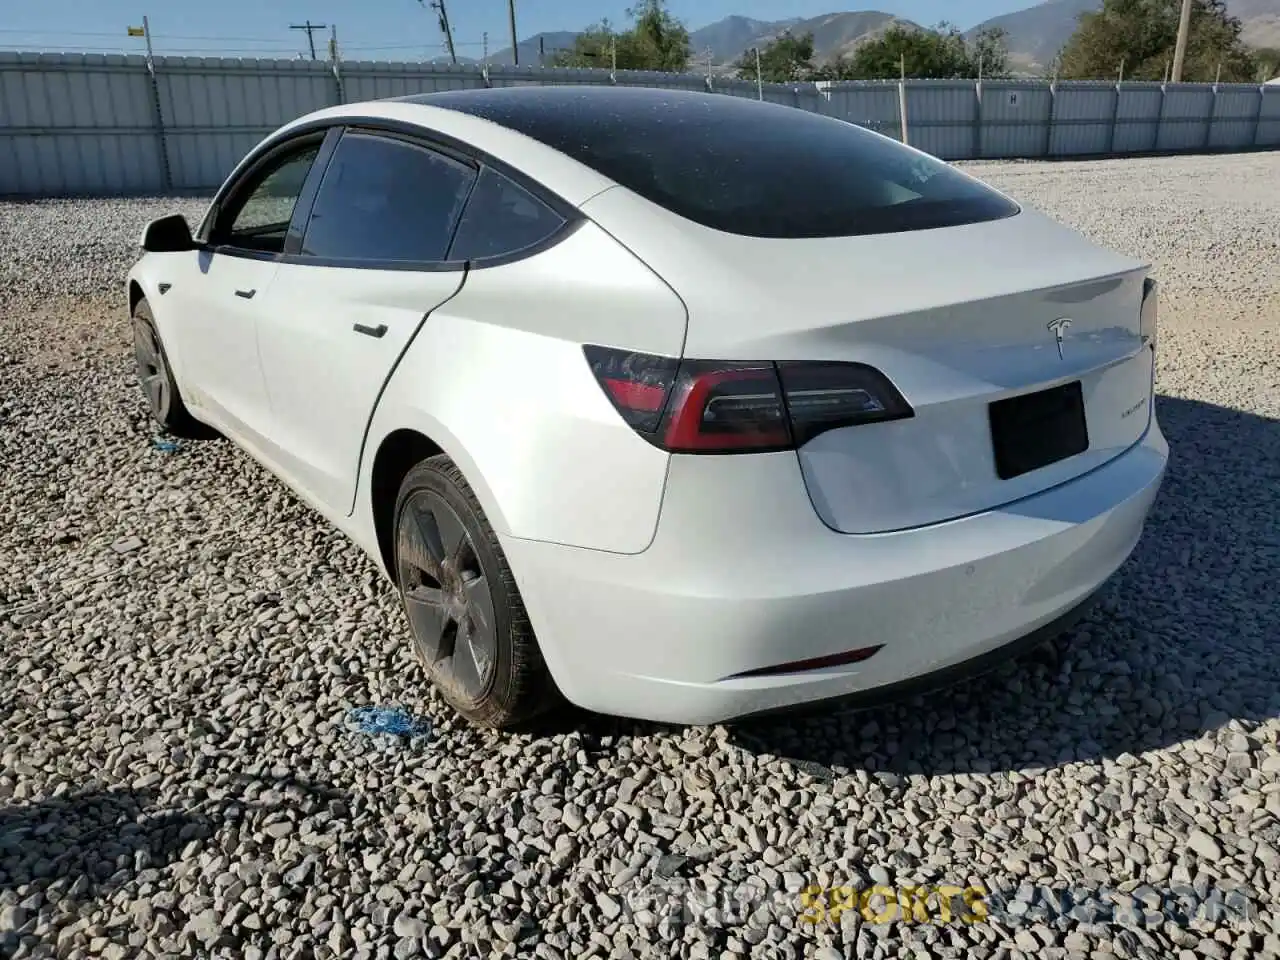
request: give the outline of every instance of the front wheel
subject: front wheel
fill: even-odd
[[[437,455],[422,461],[409,471],[401,485],[395,511],[396,577],[412,633],[415,653],[444,699],[472,723],[493,728],[509,728],[526,722],[552,708],[557,697],[509,566],[494,533],[464,476],[447,456]]]
[[[132,319],[135,370],[152,418],[168,432],[180,437],[194,438],[206,436],[209,431],[191,416],[182,399],[157,330],[148,302],[142,298],[135,308]]]

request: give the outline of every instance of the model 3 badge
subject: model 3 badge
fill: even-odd
[[[1063,343],[1066,330],[1071,326],[1072,320],[1068,318],[1058,318],[1047,324],[1047,329],[1055,335],[1056,343],[1060,359],[1063,359]]]

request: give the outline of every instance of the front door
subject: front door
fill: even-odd
[[[268,427],[270,409],[258,350],[258,327],[269,292],[276,277],[292,213],[320,147],[314,137],[268,159],[266,164],[246,173],[245,183],[232,186],[229,205],[218,214],[207,241],[184,262],[167,296],[173,297],[175,322],[166,334],[172,337],[180,357],[184,388],[191,402],[224,429],[258,443]]]

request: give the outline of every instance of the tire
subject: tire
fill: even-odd
[[[498,729],[517,728],[553,708],[559,699],[545,664],[505,555],[471,488],[456,465],[443,453],[415,464],[402,481],[394,511],[395,576],[413,638],[414,650],[433,684],[456,711],[476,725]]]
[[[135,371],[152,417],[165,431],[181,438],[201,438],[209,436],[210,430],[191,416],[184,403],[155,324],[153,315],[146,299],[138,301],[131,319],[134,345]]]

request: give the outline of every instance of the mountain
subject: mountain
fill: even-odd
[[[549,64],[555,52],[572,46],[578,33],[571,31],[551,31],[537,34],[519,42],[519,50],[520,66],[535,66],[539,65],[540,42],[545,53],[546,62]],[[511,48],[507,47],[490,56],[490,63],[509,65],[514,62]]]
[[[1005,31],[1011,66],[1014,70],[1041,71],[1048,65],[1075,31],[1080,13],[1101,9],[1101,0],[1048,0],[1029,8],[989,19],[968,31],[967,36],[972,37],[982,29],[1001,29]]]
[[[858,42],[879,35],[894,23],[915,27],[914,22],[875,10],[836,12],[805,19],[797,18],[769,21],[734,14],[690,33],[691,64],[703,64],[709,50],[714,64],[729,64],[754,46],[763,46],[787,30],[797,35],[814,34],[815,60],[826,61],[849,53]],[[984,28],[1004,29],[1014,73],[1042,73],[1075,31],[1080,13],[1101,9],[1102,0],[1047,0],[1037,5],[985,21],[966,33],[971,37]],[[1280,0],[1228,0],[1228,10],[1244,23],[1243,38],[1249,45],[1280,47]],[[537,34],[519,43],[521,65],[538,65],[540,39],[548,62],[555,51],[572,46],[576,33],[571,31],[556,31]],[[504,48],[489,58],[495,64],[512,64],[511,48]]]
[[[1241,19],[1243,25],[1242,40],[1253,47],[1280,47],[1280,0],[1228,0],[1228,9],[1231,14]]]
[[[1040,72],[1046,69],[1075,31],[1080,13],[1101,9],[1102,0],[1048,0],[1035,6],[985,21],[968,32],[969,37],[984,28],[1000,28],[1005,30],[1011,65],[1015,72]],[[1241,19],[1243,25],[1242,40],[1252,46],[1280,46],[1280,0],[1228,0],[1228,13]]]
[[[690,44],[695,60],[702,60],[710,49],[713,61],[722,63],[735,60],[745,51],[756,46],[763,46],[787,30],[797,35],[814,34],[815,59],[828,60],[848,53],[856,43],[883,32],[890,24],[901,23],[914,26],[911,22],[880,11],[832,12],[807,19],[792,19],[776,21],[762,21],[740,16],[731,16],[690,33]]]
[[[776,21],[764,21],[737,15],[732,15],[693,32],[690,36],[690,44],[695,60],[703,59],[709,49],[714,61],[732,60],[764,38],[776,36],[788,27],[800,22],[798,18]]]

